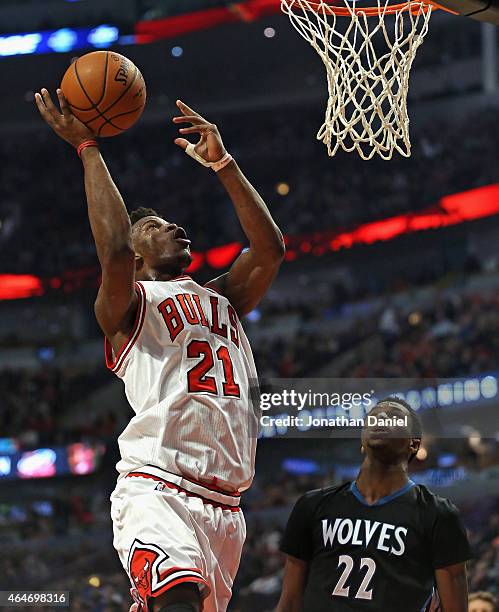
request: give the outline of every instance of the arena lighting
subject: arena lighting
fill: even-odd
[[[11,472],[11,458],[6,456],[0,456],[0,477],[4,476],[8,476]]]
[[[394,217],[362,225],[353,231],[336,234],[318,233],[313,236],[313,246],[322,245],[327,242],[329,251],[335,251],[361,244],[371,244],[382,241],[388,241],[402,235],[427,230],[447,227],[493,215],[499,213],[499,184],[494,184],[444,197],[435,205],[416,213],[408,213]],[[287,258],[292,259],[296,258],[297,252],[304,238],[289,239],[287,243],[288,254]]]
[[[17,440],[13,438],[0,438],[0,454],[12,454],[18,451],[19,445]]]
[[[117,41],[119,37],[119,31],[117,27],[105,25],[101,25],[91,30],[88,36],[88,42],[93,46],[97,48],[103,48],[107,47]]]
[[[95,471],[96,466],[99,455],[103,453],[105,449],[101,448],[96,449],[84,443],[75,443],[67,446],[67,459],[70,471],[73,475],[84,475],[89,474]]]
[[[457,464],[458,460],[457,454],[449,453],[443,453],[438,456],[437,461],[438,467],[443,468],[448,468],[453,467]]]
[[[499,393],[498,378],[498,373],[483,376],[455,379],[453,381],[432,386],[425,389],[409,390],[398,395],[402,396],[415,410],[424,410],[436,408],[454,407],[474,402],[495,399]]]
[[[39,46],[42,40],[42,35],[39,33],[32,33],[30,34],[25,34],[5,36],[0,36],[0,56],[6,56],[36,53]]]
[[[415,326],[420,324],[422,319],[422,315],[418,310],[417,312],[413,312],[409,314],[408,320],[410,325]]]
[[[67,28],[62,29],[58,30],[51,34],[47,42],[48,47],[54,51],[62,53],[70,51],[74,49],[78,41],[78,37],[75,31],[71,29]]]
[[[421,446],[418,451],[416,455],[416,457],[419,461],[423,461],[427,459],[428,453],[427,449],[425,447]]]
[[[410,213],[362,225],[353,231],[335,234],[331,232],[317,232],[310,236],[285,236],[287,261],[294,261],[300,257],[311,256],[320,257],[330,252],[363,244],[371,244],[381,241],[389,241],[401,235],[432,229],[447,227],[494,215],[499,213],[499,183],[441,198],[437,205],[416,213]],[[90,282],[95,284],[97,274],[91,270],[67,271],[64,276],[43,280],[35,276],[23,275],[0,275],[0,300],[24,298],[43,294],[46,288],[58,289],[62,287],[67,294]],[[210,249],[205,252],[192,251],[193,261],[187,272],[194,273],[206,265],[217,270],[229,266],[240,253],[243,247],[241,243],[235,242]],[[66,285],[66,281],[70,283],[76,279],[77,283]]]
[[[0,480],[27,479],[33,479],[72,475],[77,477],[94,473],[99,467],[106,448],[103,444],[93,445],[82,443],[76,443],[63,447],[45,448],[28,451],[17,450],[12,453],[0,453]]]
[[[53,504],[49,501],[40,501],[38,502],[33,502],[32,507],[35,513],[41,516],[53,516]]]
[[[194,251],[190,253],[192,257],[192,262],[189,268],[190,273],[191,272],[195,272],[197,270],[201,269],[205,264],[205,255],[206,254]]]
[[[315,461],[307,459],[299,458],[287,458],[282,463],[282,468],[289,473],[300,475],[309,474],[315,474],[320,472],[320,467]]]
[[[476,451],[480,448],[482,441],[480,433],[477,431],[469,436],[468,443],[470,447],[471,448]]]
[[[139,21],[135,27],[137,38],[137,44],[144,44],[163,39],[209,28],[224,24],[241,22],[250,23],[267,16],[281,13],[281,0],[242,0],[231,2],[225,2],[226,6],[220,1],[220,5],[195,11],[185,9],[186,13],[156,19]],[[491,0],[442,0],[449,9],[462,12],[464,14],[470,13],[474,18],[481,19],[482,10],[478,10],[477,2],[490,4]],[[487,20],[497,23],[497,7],[491,7],[486,12]],[[460,11],[461,4],[474,9]]]
[[[44,293],[41,280],[35,276],[29,275],[2,274],[0,277],[0,300],[4,300],[24,298],[40,295]]]
[[[276,189],[277,193],[282,196],[285,196],[289,194],[290,190],[290,185],[285,182],[281,182],[277,184]]]
[[[246,317],[247,320],[253,323],[257,323],[261,318],[261,311],[258,309],[253,309]]]
[[[56,473],[56,461],[57,455],[54,449],[40,449],[24,453],[23,453],[17,464],[17,471],[20,478],[42,478],[54,476]]]
[[[109,47],[115,44],[128,44],[135,41],[134,36],[130,42],[129,37],[120,37],[119,29],[113,25],[104,24],[91,28],[63,28],[54,30],[17,34],[0,35],[0,57],[21,55],[70,52],[78,49],[93,48],[99,49]]]
[[[241,2],[235,2],[227,6],[215,7],[159,19],[138,22],[135,27],[136,44],[147,44],[155,41],[196,31],[203,30],[223,24],[242,22],[251,22],[265,16],[280,13],[280,0],[248,0]]]
[[[243,246],[239,243],[233,243],[219,247],[216,247],[208,251],[206,255],[206,260],[209,266],[213,268],[223,268],[229,265],[240,253]]]

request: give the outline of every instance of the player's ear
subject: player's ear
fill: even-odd
[[[360,450],[361,454],[365,454],[365,450],[363,445],[362,444]]]
[[[421,438],[412,438],[410,443],[410,447],[411,455],[415,455],[418,452],[421,445]]]

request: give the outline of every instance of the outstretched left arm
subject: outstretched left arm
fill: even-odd
[[[235,207],[237,215],[249,242],[249,248],[240,255],[227,273],[209,282],[207,286],[212,286],[228,298],[240,316],[247,314],[258,304],[268,290],[278,271],[284,257],[285,249],[283,236],[271,216],[266,204],[241,171],[234,160],[217,173]],[[215,162],[223,158],[226,152],[216,125],[210,123],[179,100],[177,104],[184,116],[173,119],[175,123],[192,123],[191,127],[180,129],[183,135],[195,133],[201,134],[194,151],[206,161]],[[190,142],[179,137],[175,142],[185,150]]]
[[[437,587],[440,600],[442,612],[466,612],[468,608],[468,596],[466,572],[466,566],[464,562],[435,570]]]

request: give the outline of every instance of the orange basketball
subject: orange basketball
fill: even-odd
[[[97,51],[85,55],[74,61],[63,77],[61,88],[75,116],[100,137],[108,137],[117,135],[128,129],[137,122],[143,112],[146,101],[146,86],[142,75],[134,63],[122,55],[111,51]]]

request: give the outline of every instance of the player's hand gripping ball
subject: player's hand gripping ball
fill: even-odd
[[[56,107],[47,89],[43,88],[40,92],[35,93],[35,98],[36,104],[41,115],[46,122],[54,131],[58,136],[77,149],[84,141],[94,140],[94,134],[72,114],[63,93],[59,88],[57,91],[57,96],[59,104],[59,108]]]
[[[136,123],[142,114],[146,101],[146,86],[142,75],[136,66],[128,58],[112,51],[97,51],[85,55],[77,59],[69,68],[63,78],[61,88],[72,113],[97,136],[106,137],[118,135]]]

